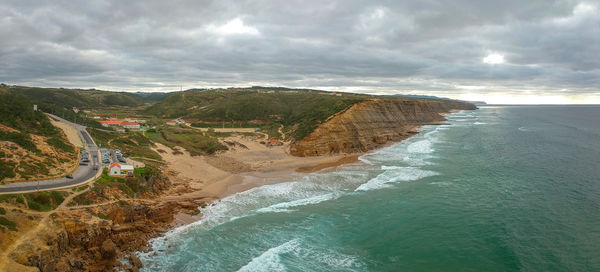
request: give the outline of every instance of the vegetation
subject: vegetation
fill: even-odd
[[[27,200],[28,207],[33,210],[40,211],[48,211],[53,210],[57,207],[63,202],[65,197],[69,194],[65,192],[55,191],[50,191],[48,192],[39,192],[27,194],[24,194],[24,196]]]
[[[43,112],[33,110],[32,99],[16,91],[2,87],[0,87],[0,123],[3,127],[0,131],[0,141],[8,141],[16,144],[27,151],[46,158],[44,162],[27,160],[27,155],[19,157],[13,157],[12,151],[0,151],[0,181],[20,175],[20,178],[29,178],[37,174],[48,174],[50,168],[61,162],[58,156],[48,155],[43,155],[33,141],[32,135],[42,136],[47,138],[46,143],[59,151],[70,153],[74,153],[75,149],[62,135],[60,129],[54,127],[47,116]]]
[[[65,108],[70,109],[71,107],[86,108],[113,106],[139,106],[149,101],[145,96],[132,93],[118,92],[103,91],[91,89],[91,90],[56,88],[46,88],[30,87],[17,86],[9,88],[28,97],[44,103],[56,105]]]
[[[87,185],[83,185],[85,186],[81,186],[72,188],[72,191],[75,192],[79,192],[84,190],[88,188],[89,186]]]
[[[153,105],[144,111],[144,113],[164,118],[186,117],[203,121],[193,123],[197,127],[221,127],[224,123],[230,126],[239,127],[259,127],[274,123],[279,123],[284,125],[289,135],[297,139],[301,139],[311,133],[317,125],[325,120],[330,116],[349,107],[354,104],[369,99],[369,96],[363,95],[344,94],[343,96],[336,96],[331,93],[308,90],[293,90],[278,88],[254,88],[250,89],[210,90],[181,92],[173,94],[162,101]]]
[[[0,207],[0,215],[2,215],[6,214],[6,210],[4,208]]]
[[[108,220],[108,218],[104,213],[100,212],[96,214],[96,216],[104,220]]]
[[[220,150],[227,150],[227,147],[223,146],[218,140],[214,131],[202,132],[198,130],[188,128],[170,127],[163,127],[154,132],[147,132],[146,135],[153,141],[161,143],[172,148],[179,146],[184,148],[189,151],[192,156],[197,155],[213,154]]]
[[[160,187],[157,183],[162,179],[160,171],[156,168],[152,166],[148,166],[143,168],[136,168],[133,177],[119,178],[121,177],[113,177],[108,175],[108,169],[104,169],[101,177],[97,180],[89,191],[75,197],[71,205],[89,205],[97,202],[114,198],[119,199],[118,194],[112,195],[105,195],[115,192],[112,190],[104,190],[108,188],[113,189],[113,188],[129,198],[133,198],[148,194],[153,194],[157,186]],[[124,206],[130,205],[125,201],[119,200],[119,205]]]
[[[2,216],[0,216],[0,226],[3,226],[13,231],[17,231],[16,224],[15,222],[11,221],[8,219]]]
[[[46,115],[38,111],[33,111],[32,105],[27,97],[11,91],[0,89],[0,123],[16,130],[20,132],[2,132],[0,140],[16,141],[24,148],[35,148],[33,145],[28,137],[21,137],[22,134],[26,136],[30,133],[42,136],[52,136],[58,133],[58,130],[50,122]]]

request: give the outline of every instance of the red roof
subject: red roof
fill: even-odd
[[[112,163],[109,168],[110,169],[114,167],[115,166],[117,166],[120,170],[121,166],[119,163]]]
[[[277,143],[282,142],[280,140],[276,139],[270,139],[269,142],[272,143]]]
[[[98,121],[103,124],[114,125],[118,125],[123,123],[125,121],[112,120],[108,120],[110,121]]]
[[[177,123],[177,121],[173,120],[171,121],[166,122],[172,124],[174,123]]]
[[[139,125],[139,123],[133,122],[122,122],[122,124],[120,125],[124,126]]]

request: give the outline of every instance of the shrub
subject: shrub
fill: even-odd
[[[7,227],[10,230],[17,231],[16,224],[15,222],[11,221],[4,217],[0,216],[0,225]]]
[[[98,217],[105,220],[108,220],[108,217],[104,214],[101,212],[100,211],[97,215],[96,213],[97,217]]]

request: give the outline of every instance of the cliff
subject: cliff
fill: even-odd
[[[315,156],[341,152],[345,153],[362,152],[374,149],[391,141],[396,141],[404,139],[417,132],[416,128],[426,124],[436,124],[446,120],[442,114],[455,110],[472,110],[477,109],[473,104],[454,100],[414,100],[392,99],[375,99],[355,104],[345,111],[337,113],[321,124],[311,133],[302,139],[290,144],[290,154],[297,156]]]

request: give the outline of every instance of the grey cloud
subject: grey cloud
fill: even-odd
[[[443,92],[453,93],[459,85],[490,86],[489,91],[510,89],[514,91],[538,89],[545,93],[567,89],[572,93],[597,93],[600,62],[600,2],[563,0],[541,1],[479,1],[471,0],[449,1],[231,1],[191,1],[88,1],[84,3],[69,1],[2,1],[0,8],[0,81],[13,84],[74,87],[102,87],[113,90],[174,90],[178,86],[192,87],[264,84],[274,86],[307,87],[323,87],[377,93],[404,91]],[[220,34],[214,30],[237,18],[249,29],[255,29],[256,33]],[[488,65],[481,61],[490,51],[505,55],[506,64]]]

